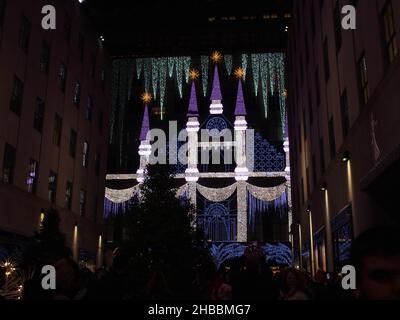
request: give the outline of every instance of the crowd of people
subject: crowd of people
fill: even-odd
[[[351,257],[351,262],[357,270],[357,290],[343,290],[342,285],[342,275],[318,270],[312,275],[307,271],[292,267],[272,268],[267,264],[262,252],[255,247],[248,249],[242,257],[228,261],[217,271],[201,266],[193,271],[192,292],[185,298],[195,300],[227,301],[247,300],[341,300],[364,299],[400,299],[400,234],[397,229],[386,228],[367,231],[354,241]],[[87,268],[80,268],[72,258],[61,258],[55,265],[57,280],[56,290],[42,290],[39,277],[28,280],[24,285],[22,299],[31,300],[154,300],[173,300],[177,298],[176,293],[169,287],[168,274],[160,267],[149,271],[147,278],[141,279],[130,272],[128,258],[123,255],[114,255],[111,266],[100,269],[94,272]]]

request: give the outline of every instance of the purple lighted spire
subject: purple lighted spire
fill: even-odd
[[[145,104],[145,109],[143,118],[141,130],[140,135],[140,141],[144,141],[147,139],[147,135],[150,129],[149,120],[148,106],[146,105]]]
[[[242,83],[241,79],[239,79],[239,82],[237,95],[237,99],[235,111],[235,116],[246,116],[246,112],[245,107],[243,94]]]
[[[217,100],[222,100],[222,96],[220,88],[220,83],[219,78],[218,67],[216,64],[215,67],[213,82],[213,86],[211,95],[211,99],[212,101]]]
[[[198,108],[196,92],[195,86],[195,82],[193,81],[192,83],[190,101],[189,103],[188,116],[198,116]]]

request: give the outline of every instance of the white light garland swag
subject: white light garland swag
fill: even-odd
[[[107,188],[105,190],[105,197],[110,201],[114,203],[123,203],[128,201],[132,199],[139,190],[139,185],[135,185],[134,187],[126,189],[119,190]]]
[[[214,202],[221,202],[226,200],[231,197],[236,190],[237,186],[237,182],[232,185],[224,188],[210,188],[202,186],[198,184],[197,185],[197,189],[202,196],[209,201]]]
[[[269,202],[275,200],[279,198],[285,193],[286,189],[286,184],[283,184],[276,187],[265,188],[259,187],[249,184],[247,184],[247,188],[251,195],[255,197],[256,199]]]
[[[188,185],[187,183],[183,185],[177,189],[176,194],[176,198],[179,198],[187,192],[188,192]]]

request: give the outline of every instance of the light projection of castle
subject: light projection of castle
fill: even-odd
[[[280,149],[268,142],[262,135],[251,128],[247,121],[247,113],[243,90],[243,76],[238,78],[236,100],[232,124],[224,113],[224,98],[221,89],[219,72],[224,67],[216,62],[212,70],[212,82],[208,115],[204,120],[199,114],[195,81],[197,77],[191,77],[190,96],[188,103],[186,129],[188,150],[187,164],[177,162],[175,178],[182,182],[176,192],[177,197],[184,197],[190,200],[196,211],[196,227],[202,230],[211,244],[211,251],[218,266],[225,260],[242,255],[248,242],[256,239],[263,244],[267,259],[283,264],[291,264],[291,237],[289,229],[292,223],[289,142],[286,131]],[[107,180],[135,180],[136,184],[129,189],[119,190],[106,188],[105,212],[107,216],[123,211],[137,196],[146,174],[145,169],[152,153],[152,145],[149,136],[150,125],[149,108],[146,103],[143,115],[139,149],[140,165],[135,174],[108,175]],[[267,89],[266,79],[274,81],[272,89],[280,93],[280,99],[285,100],[283,81],[282,67],[268,68],[269,72],[274,69],[275,75],[261,74],[263,61],[272,66],[272,60],[281,63],[283,59],[260,55],[251,55],[248,64],[258,64],[254,69],[259,73],[254,79],[256,95]],[[182,59],[181,64],[177,59],[174,65],[179,68],[179,78],[189,72],[189,59]],[[166,68],[165,76],[171,76],[172,59],[166,59],[164,64],[161,59],[157,65]],[[170,153],[179,158],[178,145],[166,147],[167,159]],[[203,94],[204,83],[202,78],[199,87],[199,97]],[[146,63],[142,60],[140,70],[146,70]],[[278,101],[280,108],[285,108],[285,101]],[[205,140],[202,134],[206,129],[209,136]],[[286,110],[280,110],[286,123]],[[231,58],[221,60],[231,63]],[[180,93],[182,84],[178,83]],[[258,89],[258,81],[262,82]]]

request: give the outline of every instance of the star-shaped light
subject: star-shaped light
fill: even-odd
[[[212,61],[215,63],[219,63],[222,59],[222,54],[218,51],[214,51],[211,56]]]
[[[234,72],[235,77],[239,79],[243,79],[244,77],[244,69],[242,67],[238,67]]]
[[[152,100],[152,95],[150,93],[146,92],[142,94],[141,99],[143,103],[147,104],[151,102]]]
[[[195,69],[191,69],[189,75],[191,80],[193,80],[193,81],[198,79],[200,75],[199,71]]]

